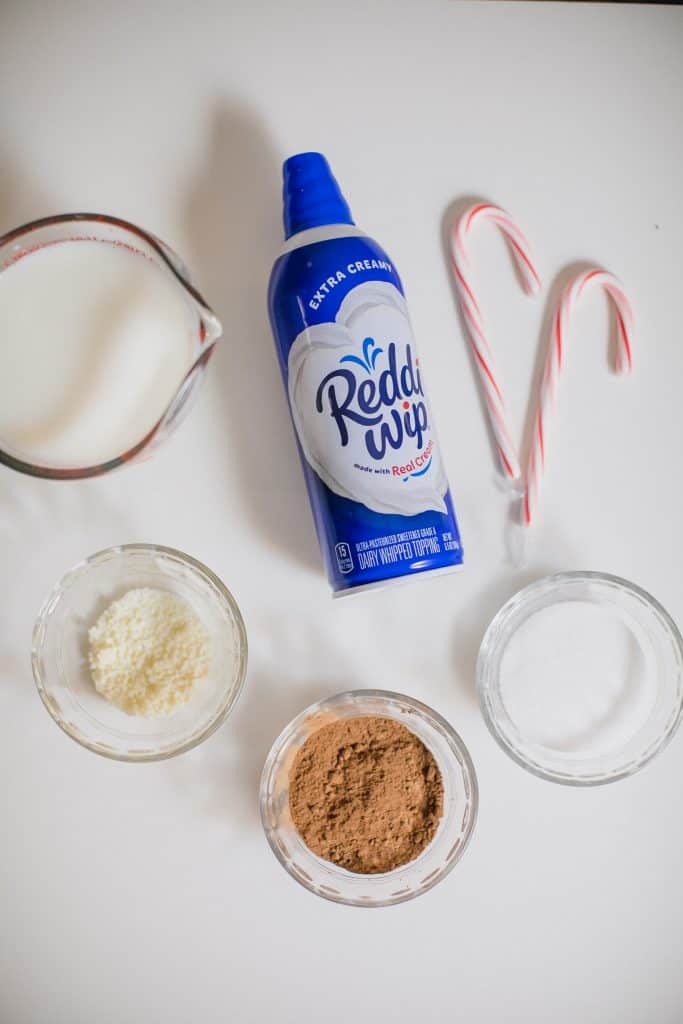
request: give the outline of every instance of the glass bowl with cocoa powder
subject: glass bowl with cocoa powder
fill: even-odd
[[[260,796],[261,817],[266,836],[276,858],[301,885],[325,899],[348,905],[377,907],[401,903],[431,889],[453,869],[469,843],[477,816],[478,798],[476,774],[467,749],[448,721],[414,698],[383,690],[359,690],[343,693],[309,706],[286,727],[273,745],[262,773]]]

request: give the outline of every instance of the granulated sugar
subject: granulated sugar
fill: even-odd
[[[656,698],[654,654],[646,634],[631,618],[612,606],[580,600],[556,603],[534,613],[513,634],[502,657],[500,669],[500,693],[505,708],[512,721],[527,742],[569,754],[597,757],[626,745],[646,721],[653,709]]]

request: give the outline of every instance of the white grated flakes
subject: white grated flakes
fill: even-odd
[[[166,715],[191,698],[196,681],[208,675],[210,661],[210,643],[207,631],[193,610],[183,599],[169,592],[150,588],[140,588],[131,590],[108,606],[89,631],[89,664],[94,685],[100,694],[128,714],[146,716]]]

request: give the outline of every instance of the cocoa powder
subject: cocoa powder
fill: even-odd
[[[289,806],[294,823],[304,842],[317,855],[350,871],[365,874],[387,872],[414,859],[432,840],[443,812],[443,780],[433,756],[417,736],[397,721],[383,717],[368,716],[339,720],[320,728],[308,738],[295,758],[289,777]]]

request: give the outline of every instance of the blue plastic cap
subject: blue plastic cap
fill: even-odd
[[[332,224],[354,224],[349,208],[325,157],[318,152],[307,152],[292,156],[283,164],[283,218],[286,238],[306,229]]]

